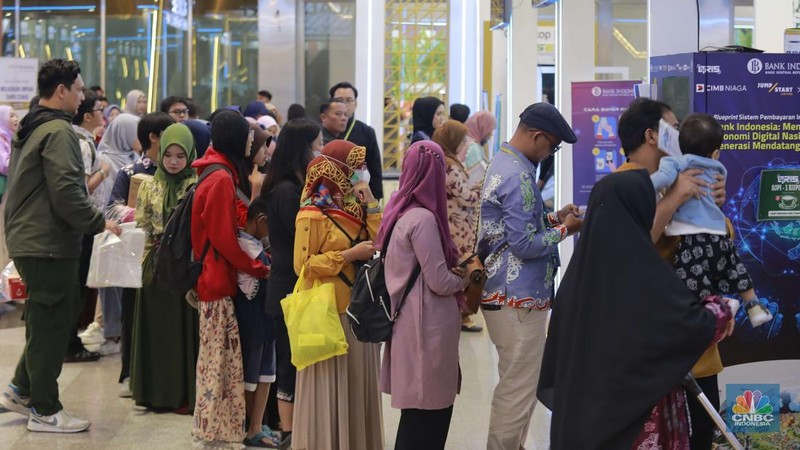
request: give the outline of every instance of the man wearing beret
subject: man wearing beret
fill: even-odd
[[[577,217],[577,207],[571,204],[553,214],[544,214],[542,196],[536,184],[536,165],[559,150],[561,142],[575,143],[578,138],[557,109],[548,103],[537,103],[526,108],[520,116],[520,122],[512,138],[503,144],[487,169],[483,186],[478,243],[478,251],[488,277],[482,296],[482,307],[490,337],[498,352],[499,381],[493,395],[487,450],[517,450],[523,448],[536,398],[536,390],[546,333],[546,321],[554,291],[554,276],[559,264],[557,247],[560,242],[580,230],[583,221]]]

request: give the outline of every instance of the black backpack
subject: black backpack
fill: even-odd
[[[192,249],[191,234],[192,204],[196,187],[208,176],[218,170],[224,170],[230,174],[230,170],[222,164],[212,164],[206,168],[195,184],[191,186],[170,215],[165,225],[163,235],[157,246],[154,257],[155,269],[159,284],[176,293],[182,295],[194,288],[201,273],[204,259],[210,247],[210,241],[205,244],[199,260],[195,260]]]
[[[395,313],[391,315],[391,300],[385,284],[385,279],[384,275],[386,254],[393,228],[387,236],[380,256],[364,263],[358,272],[352,287],[351,301],[346,311],[352,332],[358,341],[369,343],[378,343],[387,341],[391,339],[393,326],[396,320],[403,302],[409,294],[422,270],[418,262],[401,297],[398,302]]]

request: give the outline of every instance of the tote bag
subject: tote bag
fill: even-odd
[[[318,279],[314,279],[313,288],[300,291],[300,287],[305,285],[304,273],[303,269],[292,293],[280,302],[284,315],[289,338],[293,364],[299,371],[313,364],[338,356],[346,354],[348,347],[337,309],[335,295],[335,288],[333,283],[320,283]]]

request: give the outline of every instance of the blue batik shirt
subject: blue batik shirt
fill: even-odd
[[[478,238],[478,252],[484,264],[488,278],[482,296],[482,304],[549,310],[552,299],[555,273],[559,265],[557,245],[568,235],[566,227],[557,222],[557,216],[544,213],[542,197],[536,183],[536,166],[508,143],[503,143],[501,150],[492,160],[487,169],[483,185]]]

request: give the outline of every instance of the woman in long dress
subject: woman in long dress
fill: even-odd
[[[681,450],[689,448],[685,393],[682,386],[685,377],[706,348],[730,333],[731,312],[725,301],[717,296],[698,301],[668,265],[664,263],[652,242],[650,234],[656,209],[654,189],[646,170],[635,170],[608,175],[596,184],[590,196],[586,221],[575,251],[554,302],[538,386],[538,397],[552,412],[551,449],[628,449],[632,448]]]
[[[356,274],[356,263],[367,260],[374,252],[372,241],[377,234],[381,218],[380,208],[369,189],[365,158],[366,149],[344,140],[334,140],[323,147],[322,153],[309,164],[304,191],[301,197],[301,209],[297,216],[293,267],[298,275],[303,269],[306,287],[312,287],[314,280],[335,285],[337,307],[343,327],[348,328],[345,310],[349,303],[352,283]],[[363,343],[356,340],[350,332],[346,332],[349,353],[317,363],[298,372],[296,384],[292,446],[293,450],[370,450],[383,448],[381,400],[378,385],[380,360],[378,344]]]
[[[182,124],[173,124],[166,128],[161,136],[156,172],[153,179],[144,181],[138,190],[135,217],[137,227],[144,229],[147,236],[143,266],[143,287],[138,290],[135,304],[132,337],[130,387],[136,404],[156,409],[164,409],[186,414],[193,410],[195,398],[195,366],[199,346],[198,313],[187,303],[182,295],[176,294],[159,284],[154,261],[156,244],[160,239],[169,216],[179,200],[196,180],[195,171],[191,166],[196,154],[194,140],[188,127]]]
[[[460,378],[458,351],[460,329],[459,296],[463,303],[464,268],[458,268],[459,252],[450,234],[447,216],[445,154],[433,141],[419,141],[411,146],[405,154],[398,192],[388,202],[377,241],[386,253],[386,286],[390,294],[393,314],[398,314],[392,336],[385,349],[381,374],[381,389],[391,396],[391,405],[402,410],[395,445],[395,450],[444,450]],[[417,265],[421,272],[398,311],[398,305]]]

